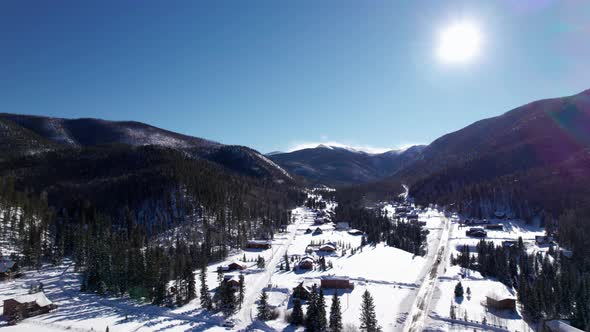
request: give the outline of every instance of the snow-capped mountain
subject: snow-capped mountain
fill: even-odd
[[[314,148],[309,148],[286,153],[280,153],[269,155],[268,157],[290,172],[306,178],[311,184],[323,184],[331,186],[339,186],[372,181],[389,176],[400,170],[415,159],[420,153],[424,147],[419,145],[401,150],[394,150],[381,153],[371,153],[350,147],[320,144]]]

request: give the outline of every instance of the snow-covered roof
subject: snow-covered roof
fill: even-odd
[[[316,261],[315,260],[313,257],[309,256],[305,256],[300,260],[300,264],[301,263],[305,261],[311,261],[312,263]]]
[[[52,304],[52,301],[51,301],[47,298],[43,292],[37,292],[39,293],[17,296],[14,300],[22,304],[34,302],[41,307],[44,307]]]

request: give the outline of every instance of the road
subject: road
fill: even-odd
[[[256,303],[263,289],[271,283],[273,275],[281,261],[296,237],[298,227],[307,219],[305,215],[311,213],[306,209],[298,209],[303,214],[296,218],[296,221],[288,226],[287,231],[287,240],[282,243],[273,242],[272,250],[273,250],[272,258],[266,264],[264,273],[254,282],[249,282],[246,286],[246,293],[244,302],[242,307],[236,315],[237,322],[236,329],[241,330],[247,330],[255,320],[257,307]]]
[[[429,269],[419,290],[409,315],[408,314],[409,319],[406,323],[403,330],[407,332],[419,332],[423,330],[424,323],[430,311],[430,304],[438,278],[439,274],[443,273],[446,265],[446,260],[448,256],[448,243],[450,232],[450,220],[442,214],[441,217],[444,221],[444,224],[439,243],[436,250],[436,254],[432,256],[431,268]]]

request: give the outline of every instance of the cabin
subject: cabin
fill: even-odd
[[[15,324],[22,319],[35,316],[46,313],[57,308],[57,306],[48,299],[42,291],[37,293],[24,295],[9,299],[4,300],[3,314],[7,319],[10,324]]]
[[[303,282],[301,282],[294,288],[293,289],[293,297],[302,300],[307,300],[311,294],[312,292],[312,288],[310,285],[306,285],[305,286]]]
[[[249,240],[248,242],[247,240],[246,248],[253,249],[269,249],[271,248],[271,244],[269,241],[263,240]]]
[[[240,283],[239,280],[239,276],[234,274],[227,274],[223,276],[223,278],[224,282],[232,288],[236,289],[239,288]]]
[[[475,237],[486,237],[487,235],[487,233],[483,228],[479,227],[472,227],[466,231],[466,235],[468,236]]]
[[[243,270],[245,270],[247,267],[248,266],[244,263],[236,261],[235,261],[227,265],[228,269],[228,271]]]
[[[335,252],[336,250],[336,246],[334,244],[328,243],[320,246],[318,250],[324,252]]]
[[[305,256],[299,261],[298,266],[301,269],[309,270],[313,269],[315,263],[315,259],[314,259],[310,256]]]
[[[350,229],[349,231],[348,229],[348,234],[356,236],[365,234],[360,230],[356,229]]]
[[[543,322],[542,332],[583,332],[583,330],[574,327],[570,325],[569,321],[563,320],[554,319],[552,320],[547,320]]]
[[[501,310],[507,310],[516,311],[516,298],[510,296],[506,296],[488,295],[490,296],[486,296],[486,303],[488,308],[491,308]]]
[[[323,232],[321,228],[317,227],[313,232],[312,235],[318,235],[323,234]]]
[[[498,230],[502,231],[504,230],[504,226],[501,224],[487,224],[486,226],[485,224],[485,229],[492,230]]]
[[[354,283],[349,280],[348,278],[339,277],[335,277],[329,276],[331,277],[325,277],[321,279],[321,282],[320,287],[326,289],[354,289]]]

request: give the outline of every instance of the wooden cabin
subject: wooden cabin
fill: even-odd
[[[336,250],[336,246],[334,244],[328,243],[320,246],[318,250],[324,252],[335,252]]]
[[[507,297],[491,295],[490,296],[486,296],[486,303],[489,309],[490,308],[501,310],[510,310],[515,311],[516,309],[516,299],[513,297],[507,296]]]
[[[314,268],[315,261],[312,257],[308,256],[305,256],[299,261],[298,266],[301,269],[309,270]]]
[[[239,280],[239,276],[234,274],[227,274],[222,278],[224,278],[224,282],[228,285],[234,289],[240,288],[239,287],[240,283]]]
[[[233,263],[228,264],[228,270],[230,271],[241,270],[245,270],[247,267],[248,266],[244,263],[236,261],[232,262]]]
[[[24,295],[9,299],[4,300],[3,313],[9,323],[14,324],[23,319],[50,312],[58,307],[48,299],[42,291],[37,293]]]
[[[349,280],[348,278],[338,277],[325,277],[321,279],[321,283],[320,287],[322,288],[335,289],[354,289],[354,283]]]
[[[312,287],[308,285],[304,285],[303,281],[294,288],[293,289],[293,297],[302,300],[307,300],[311,294],[312,292]]]
[[[271,244],[269,241],[263,240],[249,240],[246,245],[246,248],[253,249],[269,249],[271,248]]]

